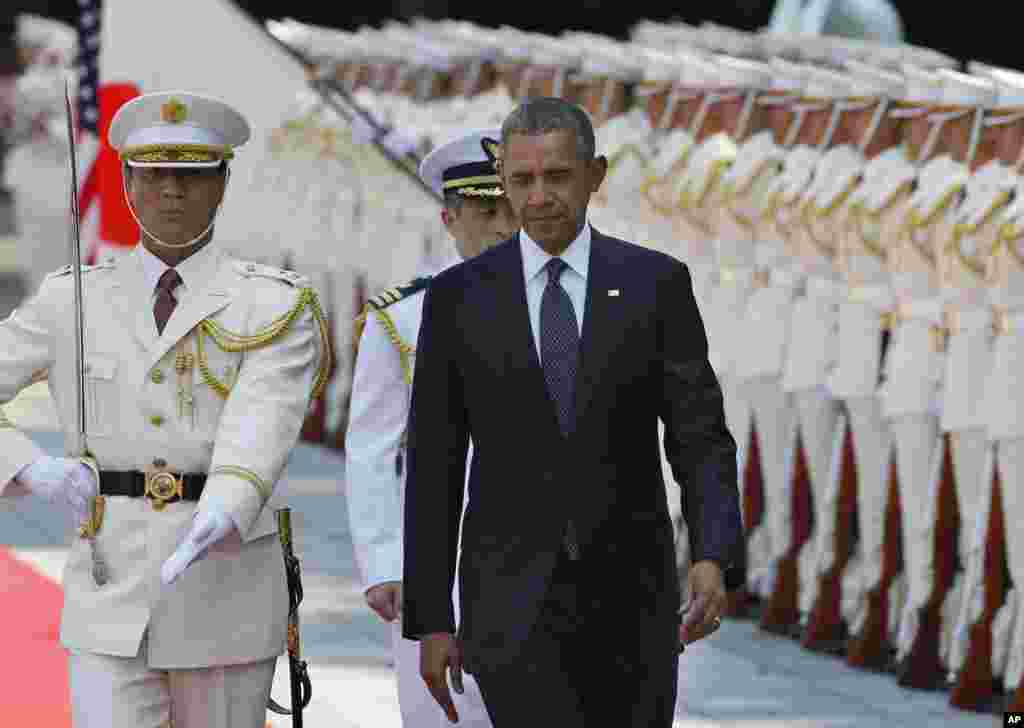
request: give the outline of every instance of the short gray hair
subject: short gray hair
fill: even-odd
[[[501,131],[501,140],[504,147],[512,134],[536,135],[563,130],[572,132],[576,140],[576,150],[579,157],[588,161],[594,158],[596,151],[596,142],[593,124],[585,111],[579,106],[559,98],[551,97],[536,97],[523,102],[513,110],[503,123]]]

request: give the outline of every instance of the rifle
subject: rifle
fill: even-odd
[[[292,710],[288,711],[271,698],[268,701],[268,709],[279,715],[291,715],[293,728],[303,728],[302,712],[309,704],[312,694],[311,682],[308,674],[306,661],[301,660],[299,632],[299,618],[298,609],[303,597],[300,575],[300,564],[294,553],[293,547],[290,508],[281,508],[275,510],[284,557],[289,598],[288,635],[287,647],[289,660]]]

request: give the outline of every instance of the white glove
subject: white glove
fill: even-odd
[[[22,469],[14,480],[32,493],[51,503],[62,503],[68,505],[72,511],[76,523],[82,523],[89,518],[91,511],[91,499],[98,494],[98,483],[92,469],[77,459],[48,457],[44,456]]]
[[[217,501],[208,497],[202,509],[195,513],[190,531],[178,548],[164,563],[161,570],[161,578],[164,585],[172,584],[193,561],[204,558],[210,547],[219,542],[233,532],[238,535],[237,526],[225,508]]]

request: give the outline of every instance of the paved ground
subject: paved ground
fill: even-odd
[[[759,633],[749,622],[727,622],[719,633],[705,643],[691,647],[681,659],[680,692],[676,728],[918,728],[925,725],[949,728],[1002,725],[990,717],[949,710],[945,694],[901,690],[890,677],[859,672],[845,667],[840,661],[803,651],[795,642]],[[388,652],[388,628],[377,620],[363,602],[353,558],[345,500],[339,484],[344,475],[342,461],[333,453],[305,445],[295,453],[275,500],[293,508],[298,554],[302,564],[305,599],[302,605],[302,643],[310,664],[315,696],[306,714],[308,726],[339,728],[397,728],[400,724]],[[31,497],[15,502],[0,502],[0,541],[13,547],[15,555],[58,582],[70,529],[67,520]],[[52,414],[43,389],[36,388],[14,406],[6,408],[17,423],[32,428],[32,435],[47,449],[58,453],[61,439],[52,430]],[[288,700],[286,661],[281,660],[274,693],[280,703]],[[274,716],[269,721],[274,728],[286,728],[290,721]],[[0,626],[6,622],[0,601]]]

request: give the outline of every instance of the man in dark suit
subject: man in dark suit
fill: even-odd
[[[707,359],[707,344],[685,264],[663,254],[600,234],[586,222],[587,203],[604,178],[608,162],[595,154],[593,127],[582,109],[558,99],[540,98],[525,102],[510,115],[502,129],[501,180],[523,226],[516,237],[437,276],[427,294],[417,350],[408,447],[404,551],[405,637],[422,640],[421,672],[436,700],[456,723],[445,670],[459,691],[462,666],[476,677],[495,728],[598,726],[672,726],[680,646],[713,629],[722,611],[733,560],[742,549],[735,444],[725,425],[721,391]],[[690,572],[691,604],[680,624],[680,591],[657,437],[659,418],[665,422],[665,452],[680,486],[694,564]],[[456,574],[468,439],[474,447],[461,540],[460,582],[462,617],[457,636],[450,595]]]

